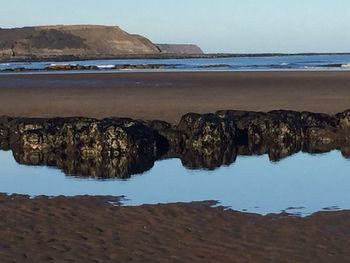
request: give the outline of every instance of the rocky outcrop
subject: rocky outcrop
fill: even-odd
[[[178,125],[174,126],[163,121],[151,121],[145,122],[136,120],[119,118],[112,118],[100,120],[85,118],[71,118],[39,119],[0,117],[0,147],[5,150],[12,150],[16,159],[20,163],[27,164],[57,166],[69,175],[92,176],[102,178],[120,177],[127,178],[134,174],[141,173],[151,168],[156,160],[167,158],[179,158],[186,167],[193,169],[214,169],[223,165],[229,165],[236,160],[237,155],[253,155],[268,154],[271,161],[277,161],[300,151],[316,153],[339,149],[347,159],[350,155],[350,143],[349,110],[332,116],[324,114],[291,111],[251,112],[228,110],[223,110],[213,114],[203,114],[189,113],[183,116]]]
[[[44,68],[24,68],[26,67],[10,68],[0,69],[0,72],[30,72],[53,71],[95,71],[102,70],[100,71],[113,70],[158,70],[171,69],[175,69],[176,67],[175,65],[157,64],[122,64],[102,66],[90,65],[71,64],[67,63],[56,63],[48,66]]]
[[[237,157],[234,150],[236,142],[236,124],[231,118],[222,118],[215,114],[200,114],[190,113],[183,116],[176,128],[181,132],[183,145],[182,147],[181,158],[183,163],[186,167],[193,168],[203,167],[205,168],[212,169],[220,166],[224,164],[228,164]]]
[[[338,120],[338,123],[339,127],[343,128],[344,129],[350,128],[350,110],[346,110],[346,111],[336,114],[336,120]]]
[[[70,174],[88,174],[100,177],[127,177],[133,174],[142,172],[152,167],[153,163],[159,157],[158,149],[162,148],[157,146],[157,133],[142,122],[129,119],[105,119],[100,121],[95,119],[81,118],[58,118],[56,119],[15,119],[2,125],[3,134],[8,136],[8,145],[14,152],[17,160],[21,163],[30,164],[28,163],[53,165],[61,168],[66,172]]]

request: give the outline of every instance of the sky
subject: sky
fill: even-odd
[[[291,53],[308,52],[350,52],[350,0],[62,0],[58,1],[42,0],[0,0],[0,28],[40,25],[65,24],[90,24],[117,25],[129,32],[143,35],[156,43],[191,43],[198,44],[205,52],[212,53],[226,52],[239,53],[252,53],[275,52]]]

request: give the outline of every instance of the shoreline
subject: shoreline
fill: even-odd
[[[63,75],[86,74],[126,74],[149,73],[174,73],[172,74],[181,73],[208,73],[206,74],[215,73],[270,73],[268,72],[277,73],[284,73],[288,72],[292,73],[307,72],[321,73],[328,72],[350,72],[350,68],[313,68],[315,69],[310,68],[311,69],[261,69],[257,70],[253,69],[249,70],[249,69],[242,70],[228,69],[226,70],[222,69],[218,70],[194,69],[183,69],[185,70],[177,69],[158,69],[154,70],[150,69],[140,70],[129,69],[113,70],[106,70],[102,69],[96,70],[88,70],[90,69],[82,70],[41,70],[39,69],[19,71],[5,71],[7,70],[0,71],[0,76],[9,76],[32,75]]]

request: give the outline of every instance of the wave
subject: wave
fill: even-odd
[[[49,64],[49,67],[53,67],[68,66],[76,66],[79,64],[73,63],[53,63]]]
[[[111,65],[113,64],[107,65],[109,64],[105,65],[98,65],[96,66],[100,69],[112,69],[117,65]]]

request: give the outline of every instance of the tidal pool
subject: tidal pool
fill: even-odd
[[[221,205],[229,207],[235,210],[264,214],[286,212],[304,216],[323,210],[350,209],[350,160],[343,157],[339,151],[313,155],[301,152],[277,162],[270,162],[267,155],[246,157],[238,156],[236,161],[230,166],[223,166],[215,170],[191,170],[184,167],[179,159],[172,159],[157,161],[151,170],[139,175],[135,175],[128,179],[111,179],[105,180],[68,176],[58,169],[44,166],[31,166],[18,164],[13,157],[11,151],[0,151],[0,192],[11,194],[25,194],[33,196],[42,195],[52,196],[63,195],[69,196],[80,195],[102,195],[125,196],[124,205],[133,205],[216,200]]]

